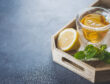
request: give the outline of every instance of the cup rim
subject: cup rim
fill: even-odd
[[[79,18],[80,19],[80,14],[79,14],[80,12],[85,11],[86,12],[87,10],[91,10],[91,9],[98,8],[98,9],[102,9],[110,15],[110,13],[109,10],[106,9],[102,7],[89,7],[89,8],[85,8],[85,9],[79,12],[78,13],[76,17],[76,20],[80,25],[83,26],[84,28],[86,28],[86,29],[92,29],[93,30],[99,31],[100,30],[101,31],[102,30],[103,31],[103,30],[106,30],[109,29],[110,26],[110,24],[107,25],[102,27],[96,27],[94,28],[94,27],[87,26],[80,22]],[[85,10],[86,10],[86,11]]]

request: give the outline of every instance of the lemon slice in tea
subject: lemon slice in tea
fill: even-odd
[[[64,51],[76,50],[80,47],[80,43],[78,37],[78,33],[75,29],[71,28],[69,28],[64,30],[59,34],[57,42],[58,49],[59,48]]]
[[[106,22],[106,21],[105,17],[99,14],[89,14],[85,16],[81,21],[84,25],[92,27],[102,27],[108,25],[110,23]]]

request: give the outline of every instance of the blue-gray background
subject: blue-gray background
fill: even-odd
[[[93,84],[88,81],[74,73],[57,64],[52,61],[51,48],[51,43],[50,39],[52,34],[53,34],[75,17],[76,14],[79,10],[89,6],[89,5],[95,1],[96,0],[0,0],[0,84]]]

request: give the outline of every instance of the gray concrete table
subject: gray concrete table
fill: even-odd
[[[72,72],[57,64],[52,61],[51,48],[51,43],[50,39],[51,35],[58,31],[59,29],[75,17],[76,13],[81,9],[87,7],[96,0],[0,0],[0,84],[92,84],[92,83]]]

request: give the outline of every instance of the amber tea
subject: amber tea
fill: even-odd
[[[83,28],[82,31],[83,29],[84,36],[87,40],[93,43],[96,43],[101,41],[105,36],[108,31],[109,30],[100,31],[96,31]]]
[[[87,26],[92,27],[95,29],[96,28],[100,28],[105,26],[109,24],[109,22],[107,22],[104,16],[99,14],[96,14],[92,13],[94,14],[89,14],[83,17],[81,21],[82,23],[83,24]],[[85,38],[89,41],[93,43],[96,43],[101,41],[105,36],[108,31],[108,29],[106,30],[96,30],[90,29],[82,28],[83,33]]]

